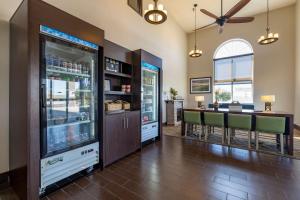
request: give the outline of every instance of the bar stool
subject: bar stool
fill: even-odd
[[[256,141],[256,150],[259,150],[259,134],[262,132],[268,134],[276,135],[280,135],[280,141],[281,153],[283,156],[284,152],[284,142],[283,135],[285,131],[285,124],[286,120],[285,117],[278,117],[260,116],[256,116],[256,127],[255,131]]]
[[[188,125],[194,125],[198,126],[198,124],[201,128],[203,133],[203,127],[201,121],[201,113],[199,112],[188,111],[184,111],[184,115],[185,129],[185,136],[187,136],[187,131]],[[199,139],[201,139],[201,132],[199,135]],[[193,128],[192,131],[194,131]]]
[[[211,131],[211,127],[216,127],[221,128],[223,129],[222,138],[222,144],[224,144],[226,135],[226,131],[224,119],[224,113],[218,113],[208,112],[204,112],[204,122],[206,127],[205,136],[205,141],[207,141],[209,132],[212,132]],[[214,128],[213,131],[214,133]],[[209,131],[208,130],[209,128]]]
[[[236,129],[239,130],[248,131],[248,147],[250,150],[251,146],[251,138],[252,130],[251,132],[252,126],[252,117],[251,115],[235,114],[228,114],[228,128],[230,129],[228,132],[228,144],[230,147],[231,141],[231,135],[232,131]]]

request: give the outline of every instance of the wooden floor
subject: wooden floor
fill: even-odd
[[[160,200],[187,200],[191,199],[200,200],[224,199],[231,200],[247,199],[256,200],[300,200],[300,161],[278,156],[252,152],[245,150],[224,147],[217,145],[202,143],[191,140],[185,140],[176,137],[164,136],[163,141],[147,146],[143,150],[114,164],[102,171],[96,171],[92,175],[83,178],[43,199],[50,200],[57,200],[66,199],[70,200],[123,199],[134,200],[139,199]]]

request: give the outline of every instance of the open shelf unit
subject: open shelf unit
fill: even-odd
[[[109,85],[109,91],[107,86],[104,92],[104,100],[107,101],[113,101],[120,100],[125,101],[131,104],[132,106],[133,100],[132,88],[133,78],[133,69],[132,64],[124,61],[117,60],[117,58],[105,57],[104,60],[105,61],[104,68],[104,78],[107,85],[107,81]],[[129,86],[130,90],[125,89],[125,92],[122,88],[122,86]]]

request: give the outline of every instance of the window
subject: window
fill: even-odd
[[[251,45],[247,41],[239,39],[233,39],[235,40],[230,40],[222,44],[217,50],[214,57],[214,99],[219,101],[221,103],[230,103],[233,101],[238,101],[245,104],[253,104],[253,51]]]

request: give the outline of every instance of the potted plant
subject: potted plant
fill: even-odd
[[[177,92],[174,88],[170,88],[171,99],[174,100],[175,100],[177,95],[178,95],[178,90]]]
[[[219,106],[219,103],[220,101],[224,102],[229,101],[231,99],[231,95],[230,92],[226,92],[221,90],[216,90],[215,95],[215,101],[213,105],[214,109],[214,110],[218,110]]]

